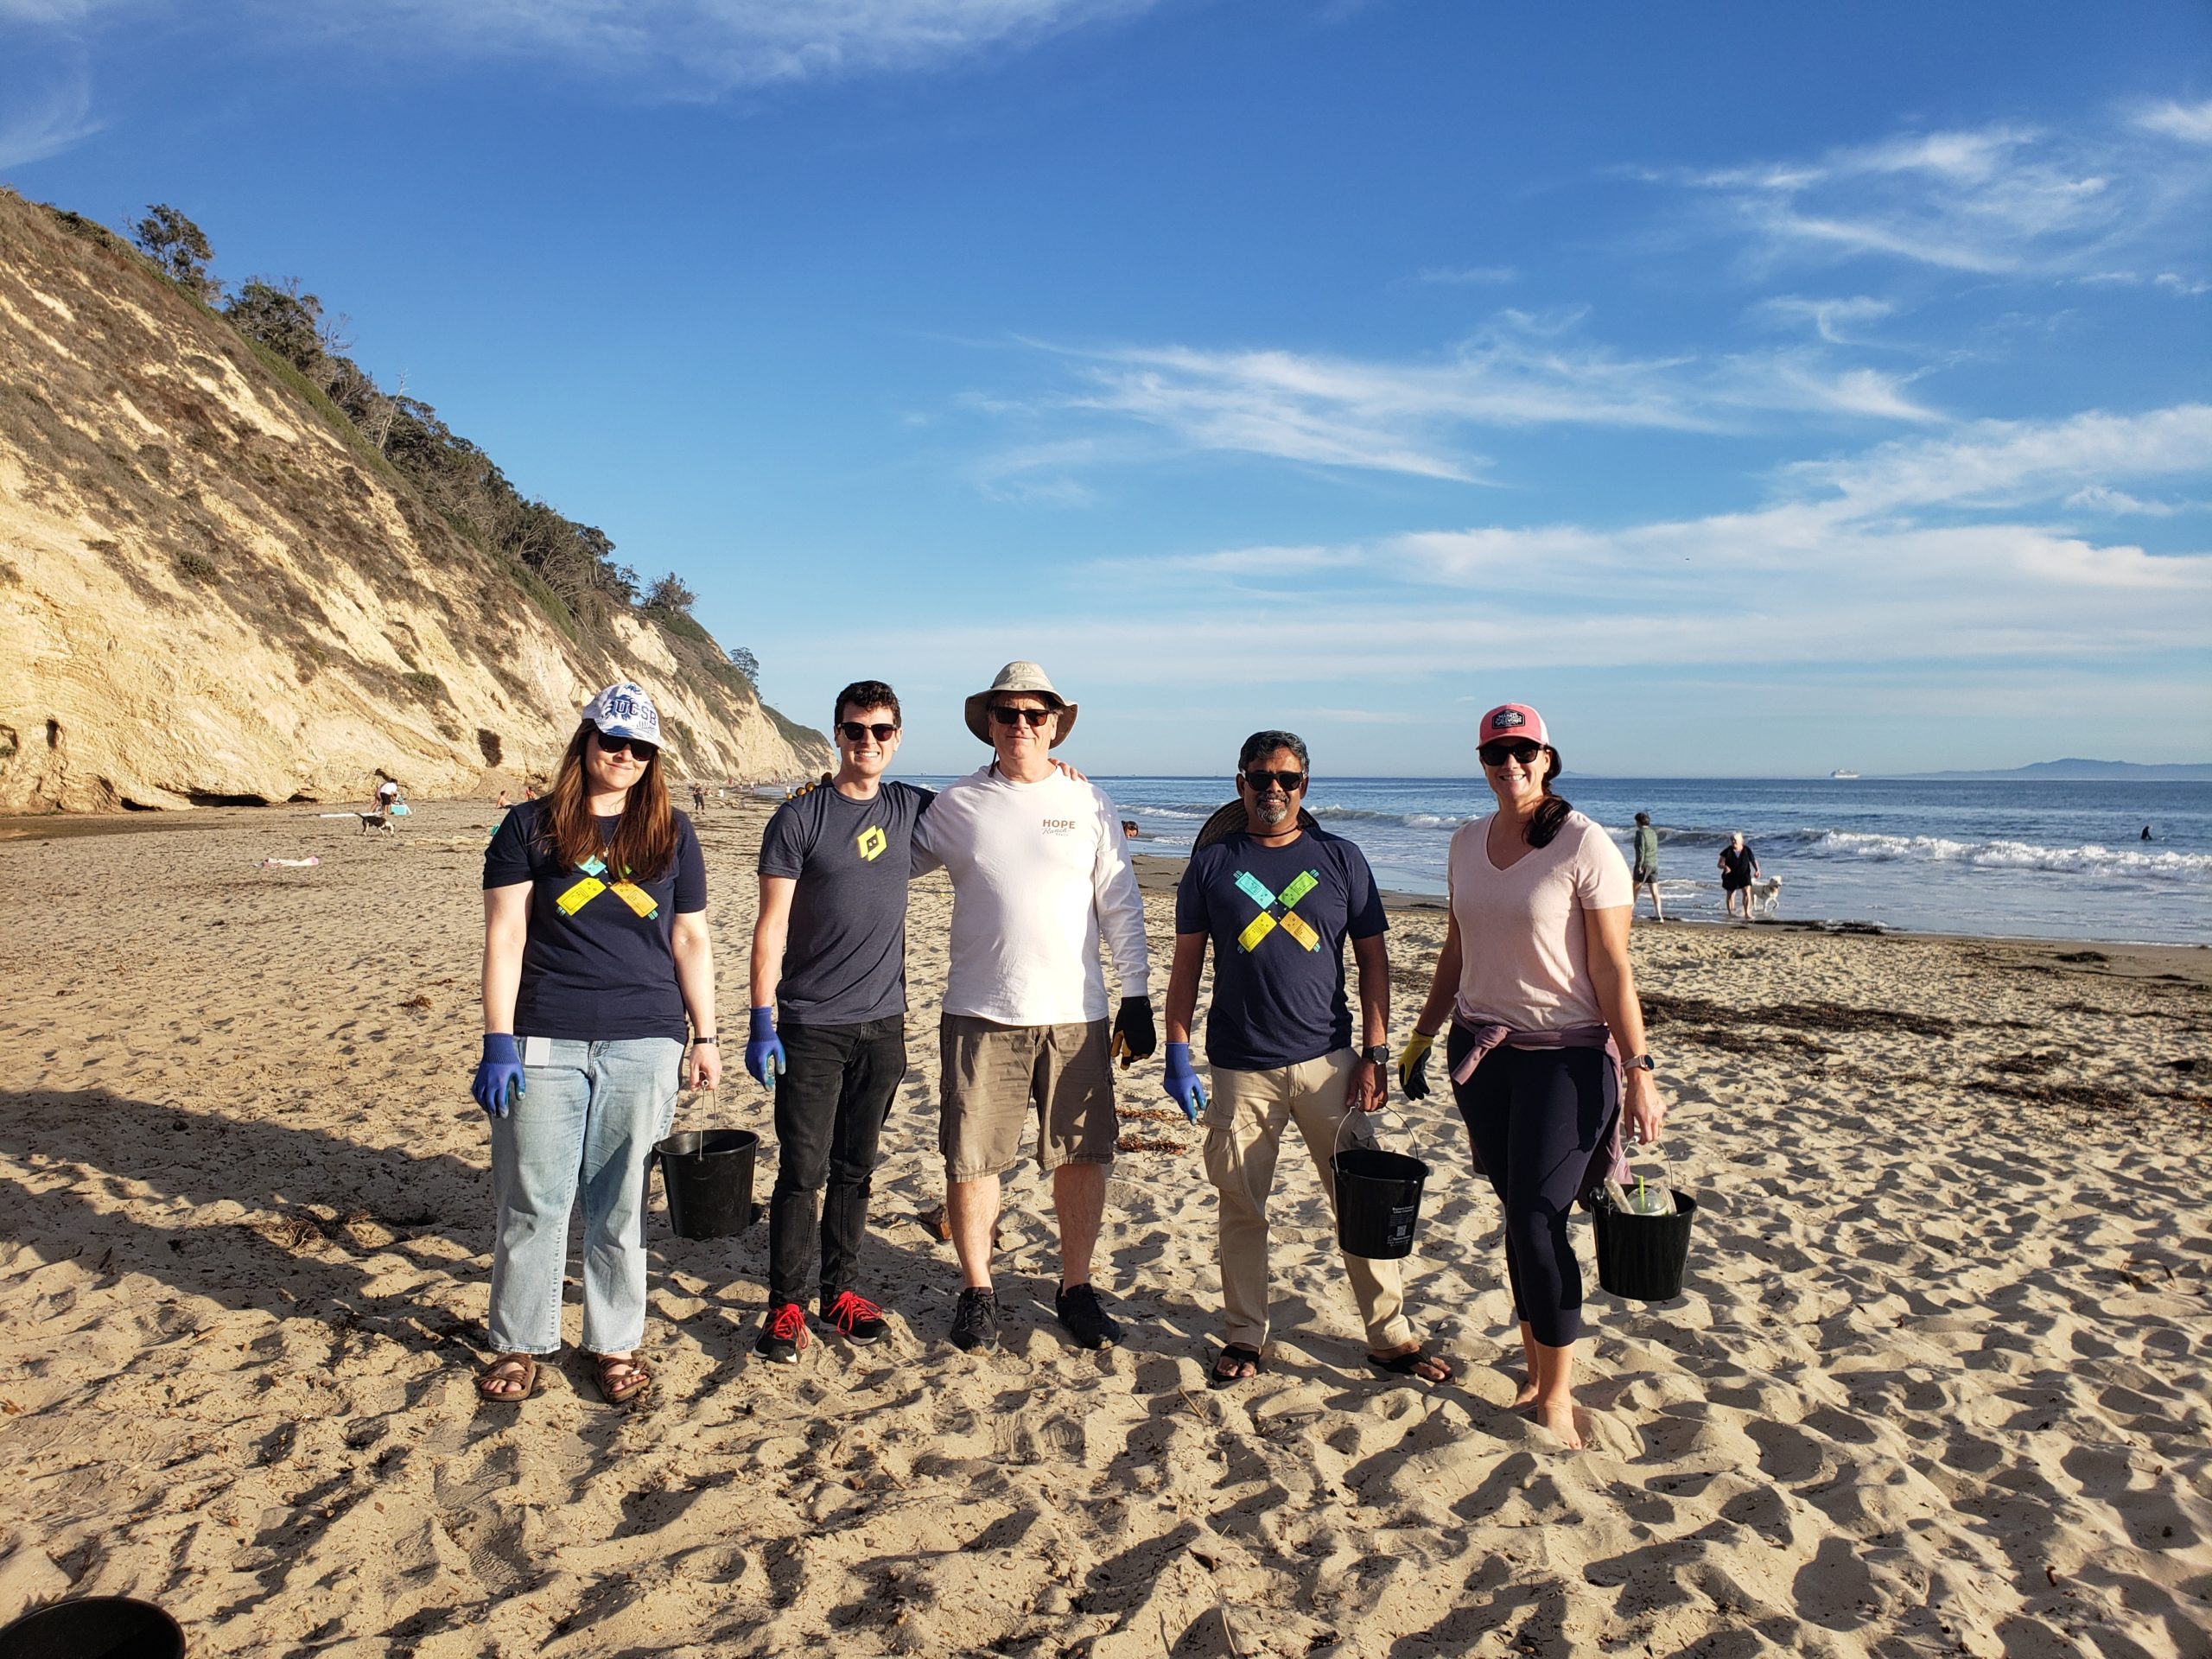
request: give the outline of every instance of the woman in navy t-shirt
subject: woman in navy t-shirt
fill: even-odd
[[[644,1326],[645,1168],[652,1145],[668,1132],[690,1038],[689,1086],[712,1090],[721,1077],[702,856],[691,823],[671,807],[658,759],[660,721],[647,695],[629,683],[607,687],[587,708],[545,798],[522,802],[504,818],[485,855],[484,1052],[471,1090],[491,1118],[493,1174],[498,1213],[489,1328],[494,1357],[476,1383],[486,1400],[518,1402],[534,1389],[538,1358],[558,1351],[568,1222],[581,1190],[585,1212],[582,1346],[595,1356],[598,1389],[611,1404],[629,1401],[649,1387],[652,1374],[636,1351]]]

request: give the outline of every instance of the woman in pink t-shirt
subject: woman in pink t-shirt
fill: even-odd
[[[1457,830],[1449,849],[1450,924],[1427,1001],[1401,1061],[1401,1082],[1409,1098],[1426,1096],[1426,1057],[1448,1013],[1447,1063],[1477,1160],[1504,1205],[1508,1269],[1529,1372],[1515,1403],[1571,1447],[1582,1446],[1572,1402],[1573,1348],[1581,1332],[1582,1279],[1567,1230],[1573,1206],[1599,1184],[1619,1154],[1620,1128],[1647,1145],[1658,1141],[1666,1110],[1653,1076],[1627,949],[1634,894],[1626,863],[1603,830],[1552,791],[1561,765],[1540,715],[1528,705],[1503,704],[1482,717],[1479,755],[1497,810]]]

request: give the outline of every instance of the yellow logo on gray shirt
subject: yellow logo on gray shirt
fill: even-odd
[[[865,861],[874,861],[887,848],[887,838],[881,827],[871,825],[860,833],[856,839],[856,850]]]

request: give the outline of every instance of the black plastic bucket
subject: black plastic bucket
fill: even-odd
[[[57,1603],[25,1616],[0,1630],[0,1659],[181,1659],[186,1651],[181,1629],[169,1615],[149,1603],[123,1597],[84,1597]]]
[[[1397,1259],[1409,1255],[1418,1219],[1421,1193],[1430,1167],[1419,1159],[1373,1147],[1350,1147],[1336,1152],[1333,1158],[1338,1243],[1345,1253],[1368,1259]]]
[[[678,1236],[693,1239],[723,1237],[741,1234],[753,1220],[753,1191],[759,1135],[745,1129],[686,1130],[658,1142],[654,1149],[661,1170],[671,1228]]]
[[[1624,1299],[1648,1301],[1669,1300],[1681,1294],[1696,1203],[1689,1193],[1676,1188],[1674,1192],[1675,1213],[1651,1217],[1622,1211],[1601,1197],[1592,1212],[1600,1286],[1607,1292]]]

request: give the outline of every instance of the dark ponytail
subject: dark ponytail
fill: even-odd
[[[1570,802],[1554,791],[1554,784],[1564,766],[1557,750],[1547,744],[1544,750],[1552,760],[1542,783],[1544,798],[1532,815],[1523,834],[1528,845],[1533,849],[1545,848],[1554,839],[1573,809]]]

